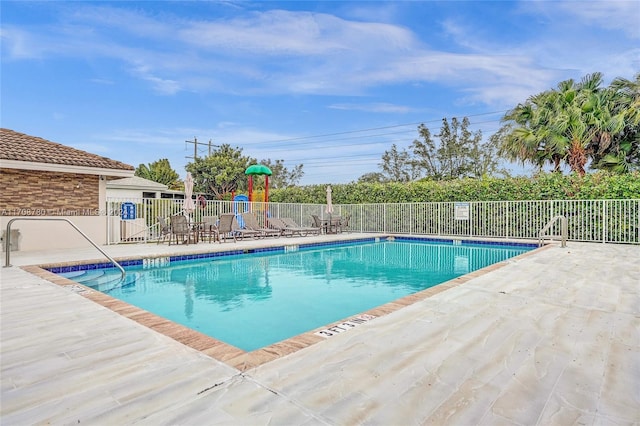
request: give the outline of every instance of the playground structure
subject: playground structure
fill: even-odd
[[[245,171],[245,175],[247,175],[249,180],[248,183],[248,191],[249,193],[248,200],[250,204],[253,200],[253,176],[260,175],[265,175],[264,203],[268,203],[268,192],[269,178],[272,174],[272,172],[267,166],[259,164],[255,164],[248,167]]]
[[[245,171],[245,173],[248,177],[248,196],[242,194],[234,196],[233,201],[233,208],[240,226],[244,225],[241,214],[253,210],[252,202],[260,201],[260,210],[262,210],[256,214],[264,215],[266,220],[267,214],[268,192],[269,178],[272,174],[272,172],[267,166],[259,164],[255,164],[248,167]],[[265,186],[264,191],[254,191],[254,181],[253,177],[259,175],[265,175]]]

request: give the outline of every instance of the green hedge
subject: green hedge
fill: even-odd
[[[595,199],[640,199],[640,172],[622,175],[598,172],[580,176],[576,174],[564,175],[553,173],[545,173],[530,177],[467,179],[451,181],[421,181],[406,183],[367,184],[363,183],[332,184],[332,201],[337,204],[390,203],[467,201],[486,201]],[[323,204],[326,199],[326,185],[312,185],[308,186],[270,190],[270,202]]]

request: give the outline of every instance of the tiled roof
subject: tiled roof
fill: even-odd
[[[8,129],[0,128],[0,159],[40,163],[58,164],[65,165],[109,169],[130,170],[134,170],[133,166],[114,160],[37,137],[31,136]]]

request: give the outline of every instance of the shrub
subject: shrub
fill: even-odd
[[[471,178],[448,181],[440,181],[424,180],[406,183],[362,183],[332,184],[332,201],[337,204],[394,203],[436,202],[457,201],[495,201],[540,200],[550,199],[559,200],[612,199],[640,199],[640,172],[620,175],[603,172],[597,172],[580,176],[576,174],[564,175],[556,173],[543,173],[530,177],[495,178],[491,177],[476,179]],[[270,192],[270,201],[288,203],[302,203],[323,204],[326,200],[326,185],[309,185],[309,186],[275,189]]]

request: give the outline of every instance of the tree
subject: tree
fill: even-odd
[[[226,195],[234,191],[242,190],[247,188],[247,178],[244,172],[249,165],[256,163],[255,159],[248,157],[242,155],[242,149],[238,148],[233,148],[227,144],[223,144],[216,150],[209,155],[203,158],[197,158],[186,166],[187,171],[191,172],[194,180],[194,191],[198,192],[213,193],[218,199],[222,199]]]
[[[424,176],[438,180],[443,179],[442,168],[443,170],[436,145],[432,138],[430,130],[423,124],[419,124],[418,131],[423,140],[418,139],[414,140],[411,147],[415,156],[413,160],[414,166],[415,167],[423,171]]]
[[[398,151],[397,145],[393,144],[390,150],[385,152],[382,157],[382,162],[380,165],[387,180],[397,182],[407,182],[415,179],[419,177],[413,164],[410,160],[410,156],[407,150]]]
[[[533,96],[503,116],[504,127],[500,130],[499,154],[508,159],[532,163],[541,168],[547,163],[553,164],[554,171],[560,171],[562,165],[566,165],[573,171],[581,175],[585,174],[585,167],[590,161],[593,168],[606,167],[621,170],[614,165],[627,162],[627,166],[633,166],[634,158],[637,165],[637,136],[638,131],[637,110],[634,106],[633,83],[620,81],[608,88],[601,88],[603,74],[596,73],[585,76],[579,84],[571,79],[559,83],[557,88]]]
[[[437,180],[448,180],[465,177],[481,177],[499,172],[495,141],[482,142],[482,134],[479,130],[473,134],[468,128],[470,124],[467,116],[460,123],[457,118],[453,118],[450,125],[447,119],[443,119],[440,133],[436,137],[440,139],[438,145],[434,141],[428,128],[422,124],[418,127],[418,132],[421,138],[413,141],[411,148],[414,154],[413,163],[415,169],[419,171],[422,176]]]
[[[290,172],[284,165],[284,160],[275,160],[275,162],[270,159],[260,161],[260,163],[270,168],[273,174],[269,179],[269,186],[272,188],[277,189],[295,186],[300,180],[304,174],[302,164],[296,165]]]
[[[450,127],[446,118],[443,119],[440,134],[436,135],[440,140],[440,144],[437,150],[437,154],[440,160],[442,167],[442,174],[444,179],[453,179],[466,176],[469,166],[468,161],[470,150],[469,141],[464,139],[465,134],[460,134],[460,131],[466,132],[466,125],[468,125],[468,118],[463,119],[463,127],[461,130],[459,121],[454,116]]]
[[[640,73],[638,73],[633,81],[622,78],[616,78],[611,84],[609,88],[610,97],[608,110],[617,117],[622,128],[619,132],[611,132],[601,135],[599,148],[594,155],[594,162],[598,168],[620,173],[626,173],[640,169]]]
[[[363,175],[358,178],[357,183],[383,183],[387,181],[383,173],[377,172],[371,172]]]
[[[141,164],[136,168],[134,175],[146,179],[166,185],[171,189],[176,189],[180,187],[179,174],[171,168],[169,161],[167,158],[161,159],[147,165]]]

